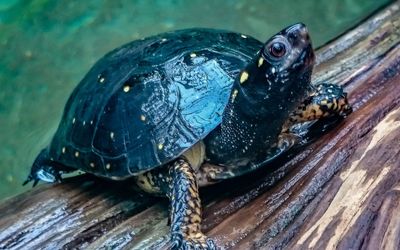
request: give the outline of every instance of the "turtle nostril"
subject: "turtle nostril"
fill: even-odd
[[[307,44],[312,42],[311,41],[307,27],[303,24],[301,23],[297,23],[287,28],[286,33],[289,40],[290,42],[291,40],[292,44],[296,46],[299,42],[302,43],[306,42],[305,43]]]
[[[296,24],[293,30],[294,33],[296,33],[296,36],[303,38],[305,40],[309,40],[310,36],[309,38],[309,33],[307,28],[304,24],[300,23],[298,24]]]
[[[304,39],[308,41],[309,40],[309,36],[308,29],[304,26],[303,28],[299,30],[299,35]]]

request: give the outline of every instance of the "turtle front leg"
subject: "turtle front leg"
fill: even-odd
[[[170,218],[171,224],[171,239],[175,249],[216,249],[214,242],[206,237],[201,231],[201,206],[196,175],[189,162],[181,158],[176,161],[170,166],[169,171],[170,178],[169,181],[169,191],[167,195],[170,200],[171,204]]]
[[[339,117],[337,118],[345,117],[352,112],[352,108],[349,104],[347,98],[347,93],[344,92],[342,87],[334,84],[323,83],[316,86],[316,90],[308,97],[303,102],[290,116],[283,126],[278,141],[278,148],[289,148],[299,142],[300,136],[290,131],[290,130],[293,125],[309,121],[315,121],[327,117]]]
[[[300,104],[296,110],[292,112],[286,122],[285,122],[279,135],[277,143],[267,151],[263,161],[263,158],[259,161],[239,167],[232,167],[211,165],[200,168],[199,176],[204,185],[241,175],[255,170],[270,163],[277,157],[299,143],[302,137],[291,130],[294,125],[303,123],[309,121],[315,121],[327,117],[344,117],[351,113],[352,109],[347,100],[347,95],[343,90],[343,88],[337,85],[324,83],[316,86],[316,90]]]
[[[301,105],[291,114],[289,118],[284,125],[282,129],[282,133],[286,132],[295,124],[310,121],[321,119],[321,118],[334,116],[341,117],[345,117],[352,112],[352,108],[349,104],[347,98],[347,93],[344,92],[342,87],[334,84],[323,83],[316,86],[316,91],[312,93],[309,97],[305,99]]]

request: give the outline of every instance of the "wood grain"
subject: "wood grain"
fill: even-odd
[[[319,139],[299,152],[291,152],[291,158],[283,158],[274,166],[235,180],[231,180],[202,190],[204,208],[204,229],[219,245],[229,249],[335,249],[400,249],[400,15],[400,2],[396,1],[321,48],[317,52],[317,65],[313,79],[314,83],[331,82],[343,85],[349,93],[349,98],[356,111]],[[164,199],[147,196],[133,189],[128,181],[120,183],[105,181],[86,175],[69,179],[66,183],[54,185],[42,185],[25,193],[4,201],[0,205],[0,249],[149,249],[168,248],[167,203]]]

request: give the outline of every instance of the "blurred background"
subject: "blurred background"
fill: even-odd
[[[356,24],[377,9],[387,4],[389,0],[247,0],[223,0],[209,1],[201,0],[95,0],[78,1],[73,0],[0,0],[0,200],[31,188],[21,186],[28,174],[32,163],[39,150],[47,145],[56,129],[66,101],[72,90],[96,60],[110,50],[132,40],[170,30],[194,27],[206,27],[232,30],[252,36],[263,41],[287,25],[301,21],[308,25],[315,47],[320,46]]]

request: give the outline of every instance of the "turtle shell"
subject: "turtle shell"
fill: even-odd
[[[108,53],[95,64],[74,90],[66,105],[61,122],[49,148],[49,154],[52,159],[65,165],[98,175],[113,178],[124,178],[144,172],[173,160],[202,139],[221,123],[221,116],[228,101],[234,79],[242,68],[246,65],[263,45],[258,40],[236,33],[207,29],[189,29],[162,34],[129,43]]]

